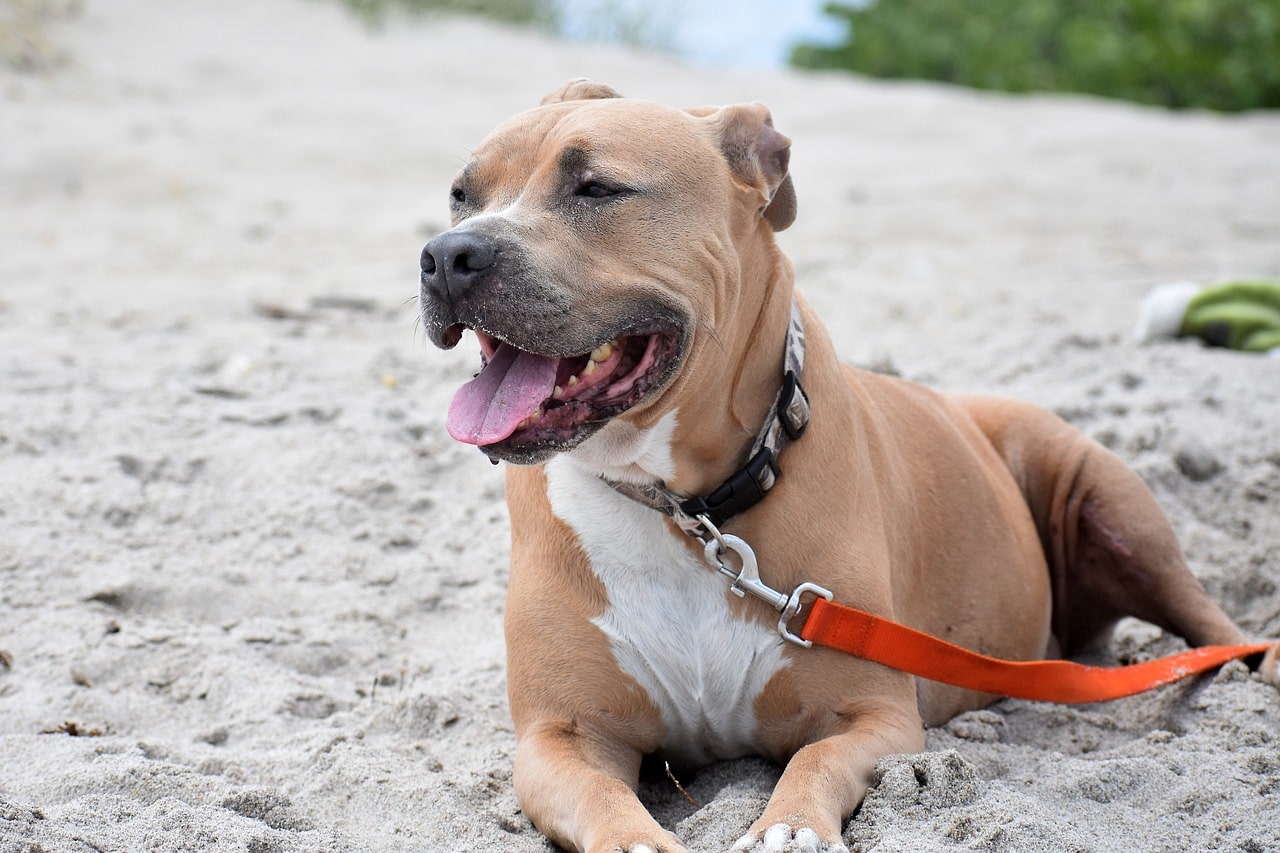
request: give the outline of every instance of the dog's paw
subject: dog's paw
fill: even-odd
[[[1263,681],[1275,687],[1280,689],[1280,642],[1278,642],[1265,653],[1262,661],[1257,670]]]
[[[593,853],[652,853],[687,853],[687,848],[680,843],[673,835],[668,835],[660,839],[652,839],[636,840],[634,836],[630,838],[615,838],[601,846],[593,844],[590,849]]]
[[[770,827],[761,835],[755,832],[748,833],[738,840],[731,849],[731,853],[849,853],[848,848],[838,841],[829,843],[823,841],[815,831],[809,828],[795,829],[786,823],[778,823]]]

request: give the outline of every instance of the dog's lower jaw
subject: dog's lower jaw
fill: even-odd
[[[527,466],[543,464],[562,454],[573,450],[585,442],[609,424],[609,422],[583,425],[571,438],[562,442],[521,445],[505,441],[480,446],[479,450],[495,463],[499,461],[517,465]]]

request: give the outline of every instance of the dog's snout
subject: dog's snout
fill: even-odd
[[[497,248],[492,238],[482,233],[474,231],[449,231],[437,236],[427,243],[423,250],[420,261],[422,285],[439,296],[452,300],[464,296],[495,263],[497,256]]]

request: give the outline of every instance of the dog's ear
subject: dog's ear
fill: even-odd
[[[693,115],[706,116],[717,122],[721,149],[729,164],[740,180],[761,188],[766,199],[759,212],[776,232],[784,230],[794,222],[797,211],[797,201],[789,171],[790,139],[774,129],[769,109],[761,102],[724,107],[718,110],[706,109],[689,110]]]
[[[544,106],[569,101],[618,98],[622,97],[617,91],[606,85],[594,82],[586,78],[577,78],[567,82],[554,91],[545,96],[539,104]]]

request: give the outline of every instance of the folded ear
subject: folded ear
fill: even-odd
[[[617,91],[606,85],[594,82],[586,78],[576,78],[565,83],[557,89],[547,95],[540,101],[541,106],[569,101],[618,98],[622,97]]]
[[[793,223],[797,212],[797,202],[789,170],[790,139],[774,129],[770,112],[764,104],[752,103],[725,107],[717,111],[691,110],[696,115],[707,115],[717,122],[721,148],[730,166],[742,181],[761,187],[765,200],[759,211],[775,231],[783,231]]]

